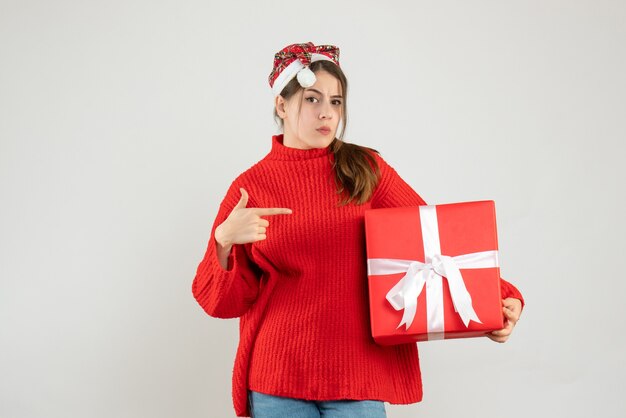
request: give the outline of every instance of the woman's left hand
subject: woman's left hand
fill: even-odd
[[[520,317],[522,305],[520,300],[515,298],[507,298],[502,300],[503,308],[503,312],[505,316],[505,327],[500,330],[493,331],[485,335],[495,342],[503,343],[507,341],[513,329]]]

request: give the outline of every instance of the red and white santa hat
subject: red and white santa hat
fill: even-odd
[[[333,62],[339,67],[339,48],[333,45],[322,45],[316,46],[311,42],[288,45],[275,54],[274,60],[273,69],[269,77],[269,82],[274,97],[278,96],[285,86],[296,76],[301,86],[306,88],[312,86],[316,80],[315,74],[309,68],[310,63],[320,60],[328,60]]]

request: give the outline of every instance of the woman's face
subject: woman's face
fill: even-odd
[[[276,99],[276,107],[278,115],[283,119],[284,133],[284,145],[289,147],[302,149],[325,148],[332,142],[335,137],[342,114],[342,103],[343,99],[339,80],[326,71],[321,70],[315,73],[316,77],[315,84],[299,92],[286,101],[279,95]],[[298,113],[298,105],[302,99],[300,115]],[[325,131],[319,128],[327,128]]]

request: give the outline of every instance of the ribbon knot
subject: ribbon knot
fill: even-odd
[[[435,254],[431,259],[430,263],[427,263],[426,266],[430,268],[440,276],[445,276],[445,270],[444,263],[448,263],[453,262],[452,257],[438,254]]]

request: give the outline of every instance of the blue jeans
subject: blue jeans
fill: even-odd
[[[251,418],[318,418],[322,417],[335,418],[386,418],[386,414],[384,402],[373,400],[346,400],[324,401],[310,401],[293,398],[270,395],[254,391],[248,390],[248,399],[250,408]]]

